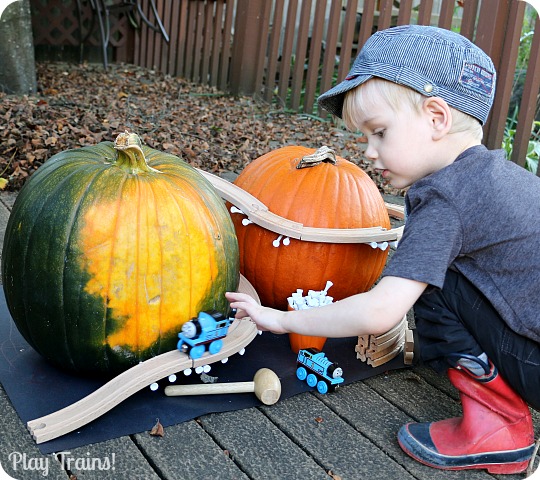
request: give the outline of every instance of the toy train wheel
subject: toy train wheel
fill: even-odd
[[[317,391],[321,394],[326,394],[328,391],[328,385],[325,381],[321,380],[317,383]]]
[[[209,348],[209,352],[212,354],[216,354],[220,352],[222,348],[223,344],[223,341],[221,340],[217,340],[210,343]]]
[[[309,374],[307,377],[307,384],[311,387],[315,387],[317,384],[317,377],[313,374]]]
[[[201,358],[205,351],[205,349],[204,345],[198,345],[193,347],[192,347],[189,354],[192,359],[196,359]]]
[[[296,375],[299,380],[303,381],[306,379],[307,375],[307,370],[303,367],[298,367],[296,371]]]

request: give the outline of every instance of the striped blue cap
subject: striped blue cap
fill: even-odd
[[[319,105],[331,113],[341,118],[345,93],[374,77],[379,77],[411,88],[426,96],[437,96],[443,98],[450,106],[475,118],[484,124],[492,106],[495,92],[496,74],[492,60],[478,47],[461,35],[448,30],[436,27],[413,25],[406,25],[391,28],[377,32],[370,37],[361,50],[345,80],[317,98]]]

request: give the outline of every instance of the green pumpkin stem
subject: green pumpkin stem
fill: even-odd
[[[137,174],[143,172],[158,172],[148,165],[142,147],[142,143],[138,135],[134,133],[130,133],[126,131],[126,132],[119,134],[114,143],[114,147],[118,153],[116,164],[117,166],[126,170],[132,174]]]

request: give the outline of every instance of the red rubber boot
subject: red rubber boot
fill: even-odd
[[[449,419],[432,423],[410,423],[403,426],[398,433],[398,440],[401,447],[406,453],[418,461],[435,468],[451,470],[478,469],[487,469],[489,473],[502,474],[520,473],[526,469],[534,449],[534,434],[531,416],[528,406],[510,387],[499,374],[493,365],[490,375],[477,377],[464,368],[448,369],[448,375],[451,383],[459,390],[463,409],[463,417]]]

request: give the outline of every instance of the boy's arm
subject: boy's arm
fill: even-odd
[[[294,332],[299,334],[335,338],[371,334],[379,335],[388,331],[397,324],[410,309],[425,289],[427,284],[407,279],[389,276],[384,278],[374,287],[370,291],[352,296],[332,304],[322,307],[289,312],[284,312],[260,306],[249,295],[236,293],[227,293],[226,297],[231,303],[231,307],[242,310],[238,316],[249,316],[261,330],[268,330],[278,333]]]

